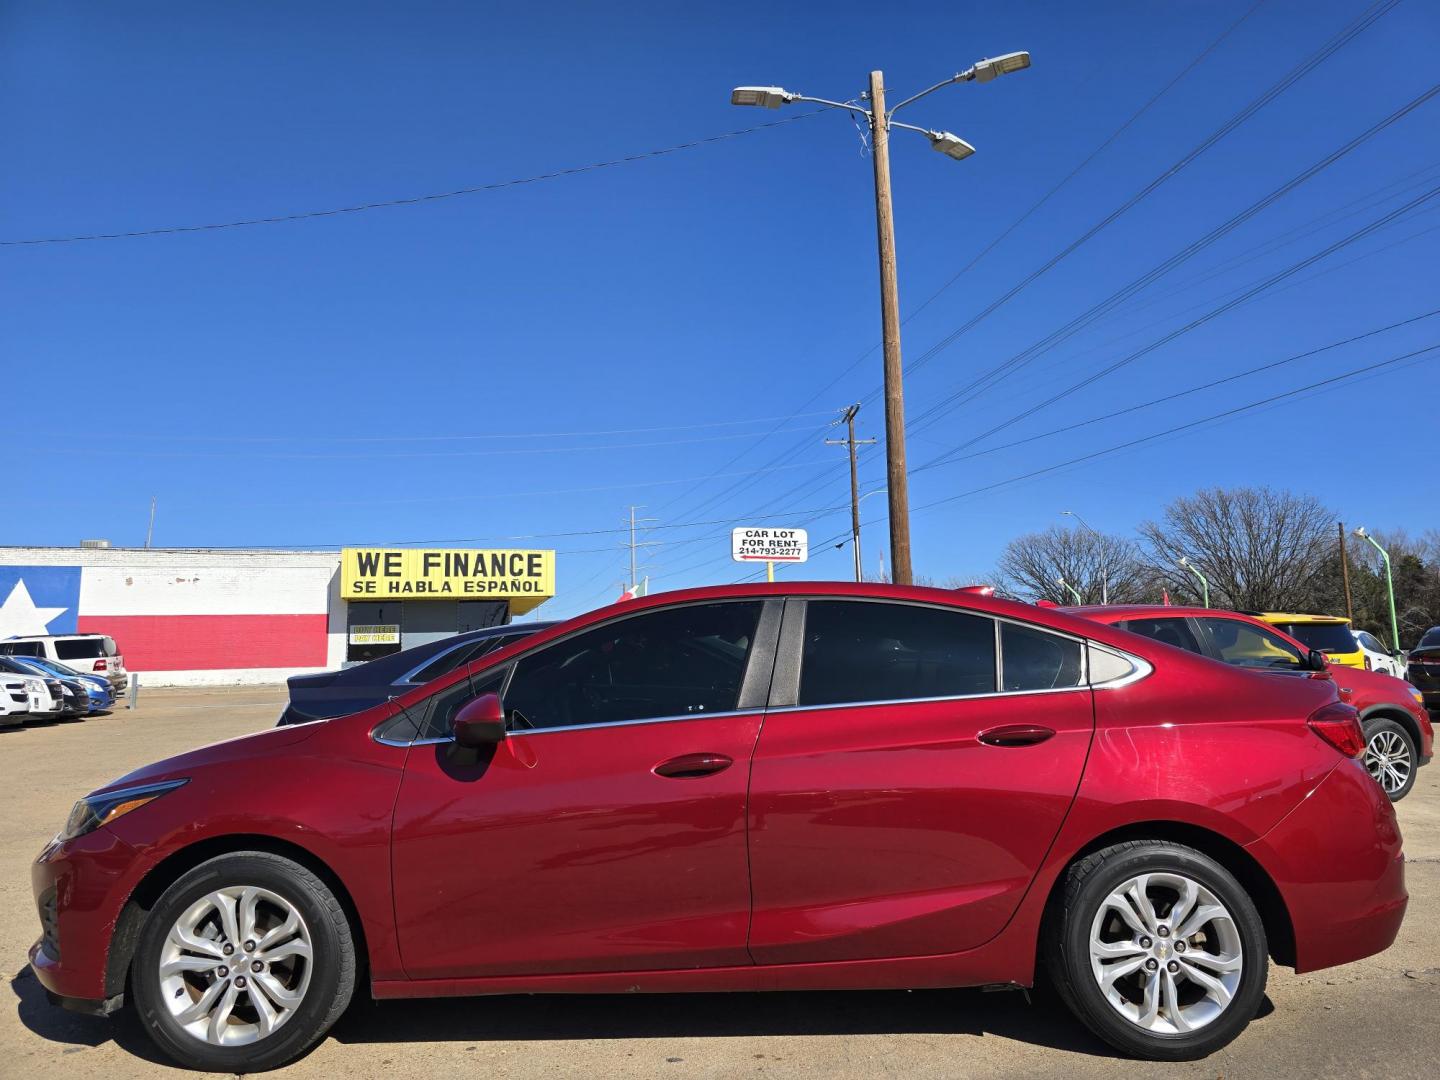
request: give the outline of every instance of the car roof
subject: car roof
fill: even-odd
[[[1145,604],[1130,604],[1126,605],[1089,605],[1061,607],[1057,609],[1089,619],[1105,622],[1113,622],[1146,617],[1195,617],[1214,616],[1231,617],[1242,614],[1225,609],[1216,609],[1179,605]]]
[[[14,641],[40,641],[82,638],[109,637],[109,634],[94,632],[48,635],[17,635],[3,640]]]
[[[1348,624],[1349,620],[1344,617],[1307,613],[1271,612],[1254,612],[1254,616],[1268,622],[1273,622],[1331,624]]]

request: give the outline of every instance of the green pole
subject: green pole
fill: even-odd
[[[1399,637],[1391,561],[1387,551],[1371,536],[1361,527],[1355,531],[1355,535],[1369,542],[1380,554],[1384,564],[1387,588],[1393,647],[1397,653],[1401,651],[1401,646]]]
[[[1080,593],[1062,577],[1057,577],[1056,581],[1071,593],[1077,606],[1083,606],[1083,600]]]
[[[1200,581],[1202,590],[1203,606],[1207,609],[1211,607],[1209,594],[1208,581],[1204,575],[1186,559],[1182,559],[1180,565],[1191,573]]]

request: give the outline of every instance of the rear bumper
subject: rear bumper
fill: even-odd
[[[1401,839],[1392,804],[1358,761],[1346,761],[1337,766],[1299,806],[1247,850],[1267,869],[1282,895],[1291,918],[1296,948],[1296,971],[1305,972],[1347,963],[1384,951],[1395,941],[1407,907]]]

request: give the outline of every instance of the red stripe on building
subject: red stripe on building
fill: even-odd
[[[268,615],[78,616],[77,633],[104,633],[112,637],[128,671],[162,671],[257,668],[324,667],[327,662],[327,614]]]

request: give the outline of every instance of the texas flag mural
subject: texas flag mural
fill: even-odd
[[[221,567],[191,567],[178,574],[175,569],[114,566],[0,565],[0,640],[17,636],[97,632],[112,636],[130,671],[183,671],[268,668],[315,668],[327,665],[327,601],[330,570],[308,566],[266,568],[258,588],[254,576],[242,577]]]

